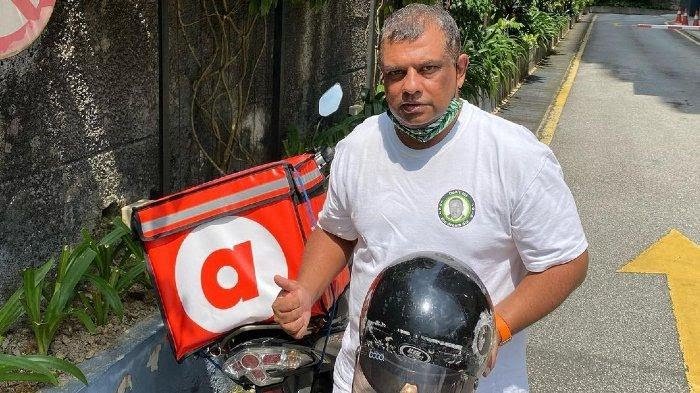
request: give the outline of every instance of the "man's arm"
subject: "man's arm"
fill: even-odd
[[[510,329],[511,334],[515,334],[542,318],[557,308],[585,279],[588,266],[588,254],[585,250],[581,255],[565,264],[553,266],[546,270],[538,273],[530,272],[524,277],[512,293],[495,306],[495,312],[501,316]],[[500,341],[492,350],[488,363],[483,375],[488,375],[495,365]]]
[[[297,280],[292,280],[279,276],[275,276],[275,281],[282,289],[272,306],[275,322],[279,323],[284,330],[295,338],[301,338],[305,333],[310,319],[311,307],[346,264],[354,247],[355,242],[346,240],[331,234],[320,228],[316,228],[312,233],[306,244],[302,260],[301,269]]]
[[[567,263],[551,267],[544,271],[537,273],[529,272],[510,295],[495,306],[496,311],[505,321],[513,334],[517,333],[545,316],[557,308],[586,278],[588,263],[588,254],[585,250],[581,255]]]

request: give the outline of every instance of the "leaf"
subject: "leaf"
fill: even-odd
[[[131,267],[122,275],[120,277],[116,284],[115,288],[117,292],[121,293],[127,290],[136,282],[138,277],[146,274],[146,267],[145,260],[141,260]]]
[[[23,315],[24,311],[21,301],[21,295],[23,290],[22,286],[15,291],[0,309],[0,336],[4,335],[5,332]]]
[[[102,246],[106,245],[112,247],[119,243],[124,235],[129,234],[130,230],[125,226],[119,217],[115,217],[115,220],[113,220],[113,229],[100,240],[98,244]],[[123,225],[118,225],[119,222]]]
[[[51,356],[33,355],[28,355],[24,357],[29,360],[45,366],[51,369],[61,371],[68,374],[72,375],[78,379],[86,385],[88,385],[87,379],[81,370],[76,366],[68,361]]]
[[[100,277],[89,274],[84,275],[100,292],[104,297],[106,302],[119,316],[123,315],[123,306],[116,290],[111,286],[105,280]]]
[[[90,334],[94,334],[96,331],[96,326],[91,317],[87,313],[84,309],[71,309],[71,315],[75,316],[83,325],[87,329]]]
[[[129,234],[124,235],[123,240],[131,254],[135,256],[136,258],[140,259],[144,259],[144,255],[145,253],[142,246],[138,243],[132,238],[131,233],[127,233]]]
[[[28,315],[30,321],[33,325],[41,322],[40,305],[41,293],[38,287],[35,283],[35,276],[36,268],[28,268],[23,273],[23,303],[25,311]]]
[[[61,253],[59,257],[59,263],[56,274],[57,282],[65,275],[65,272],[70,262],[72,249],[67,245],[62,248]]]
[[[46,321],[51,325],[53,330],[65,308],[67,304],[75,294],[75,287],[82,278],[97,254],[91,249],[86,249],[71,263],[66,272],[64,280],[57,292],[52,297],[48,304],[46,312],[47,314]]]
[[[261,12],[263,16],[268,14],[271,8],[273,1],[274,0],[262,0]]]
[[[24,292],[24,287],[20,286],[10,297],[0,309],[0,336],[2,336],[25,312],[21,299]],[[51,259],[37,269],[34,270],[34,282],[35,286],[39,286],[54,263],[54,259]]]
[[[17,381],[38,382],[50,384],[58,387],[58,380],[52,373],[46,374],[27,372],[23,373],[11,372],[0,372],[0,381]]]
[[[26,356],[17,356],[4,354],[0,354],[0,365],[13,369],[27,370],[39,374],[46,376],[49,379],[49,383],[56,385],[58,384],[58,380],[49,369],[44,366],[41,362],[37,362],[27,358]],[[0,380],[2,377],[0,374]]]

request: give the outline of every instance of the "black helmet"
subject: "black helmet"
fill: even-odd
[[[360,320],[360,340],[353,383],[353,392],[419,392],[470,392],[474,390],[476,381],[482,372],[493,345],[495,332],[492,303],[483,283],[466,264],[442,253],[417,253],[398,260],[376,277],[366,296]]]

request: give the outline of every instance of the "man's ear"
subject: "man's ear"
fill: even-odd
[[[457,82],[458,88],[461,88],[465,80],[466,75],[466,71],[469,63],[469,58],[467,54],[462,53],[458,58],[456,64],[457,78]]]

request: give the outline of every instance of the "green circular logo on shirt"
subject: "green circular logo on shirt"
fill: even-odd
[[[461,190],[451,190],[444,195],[440,200],[438,207],[438,215],[443,223],[451,227],[460,227],[468,224],[474,216],[475,211],[473,198],[466,192]]]

